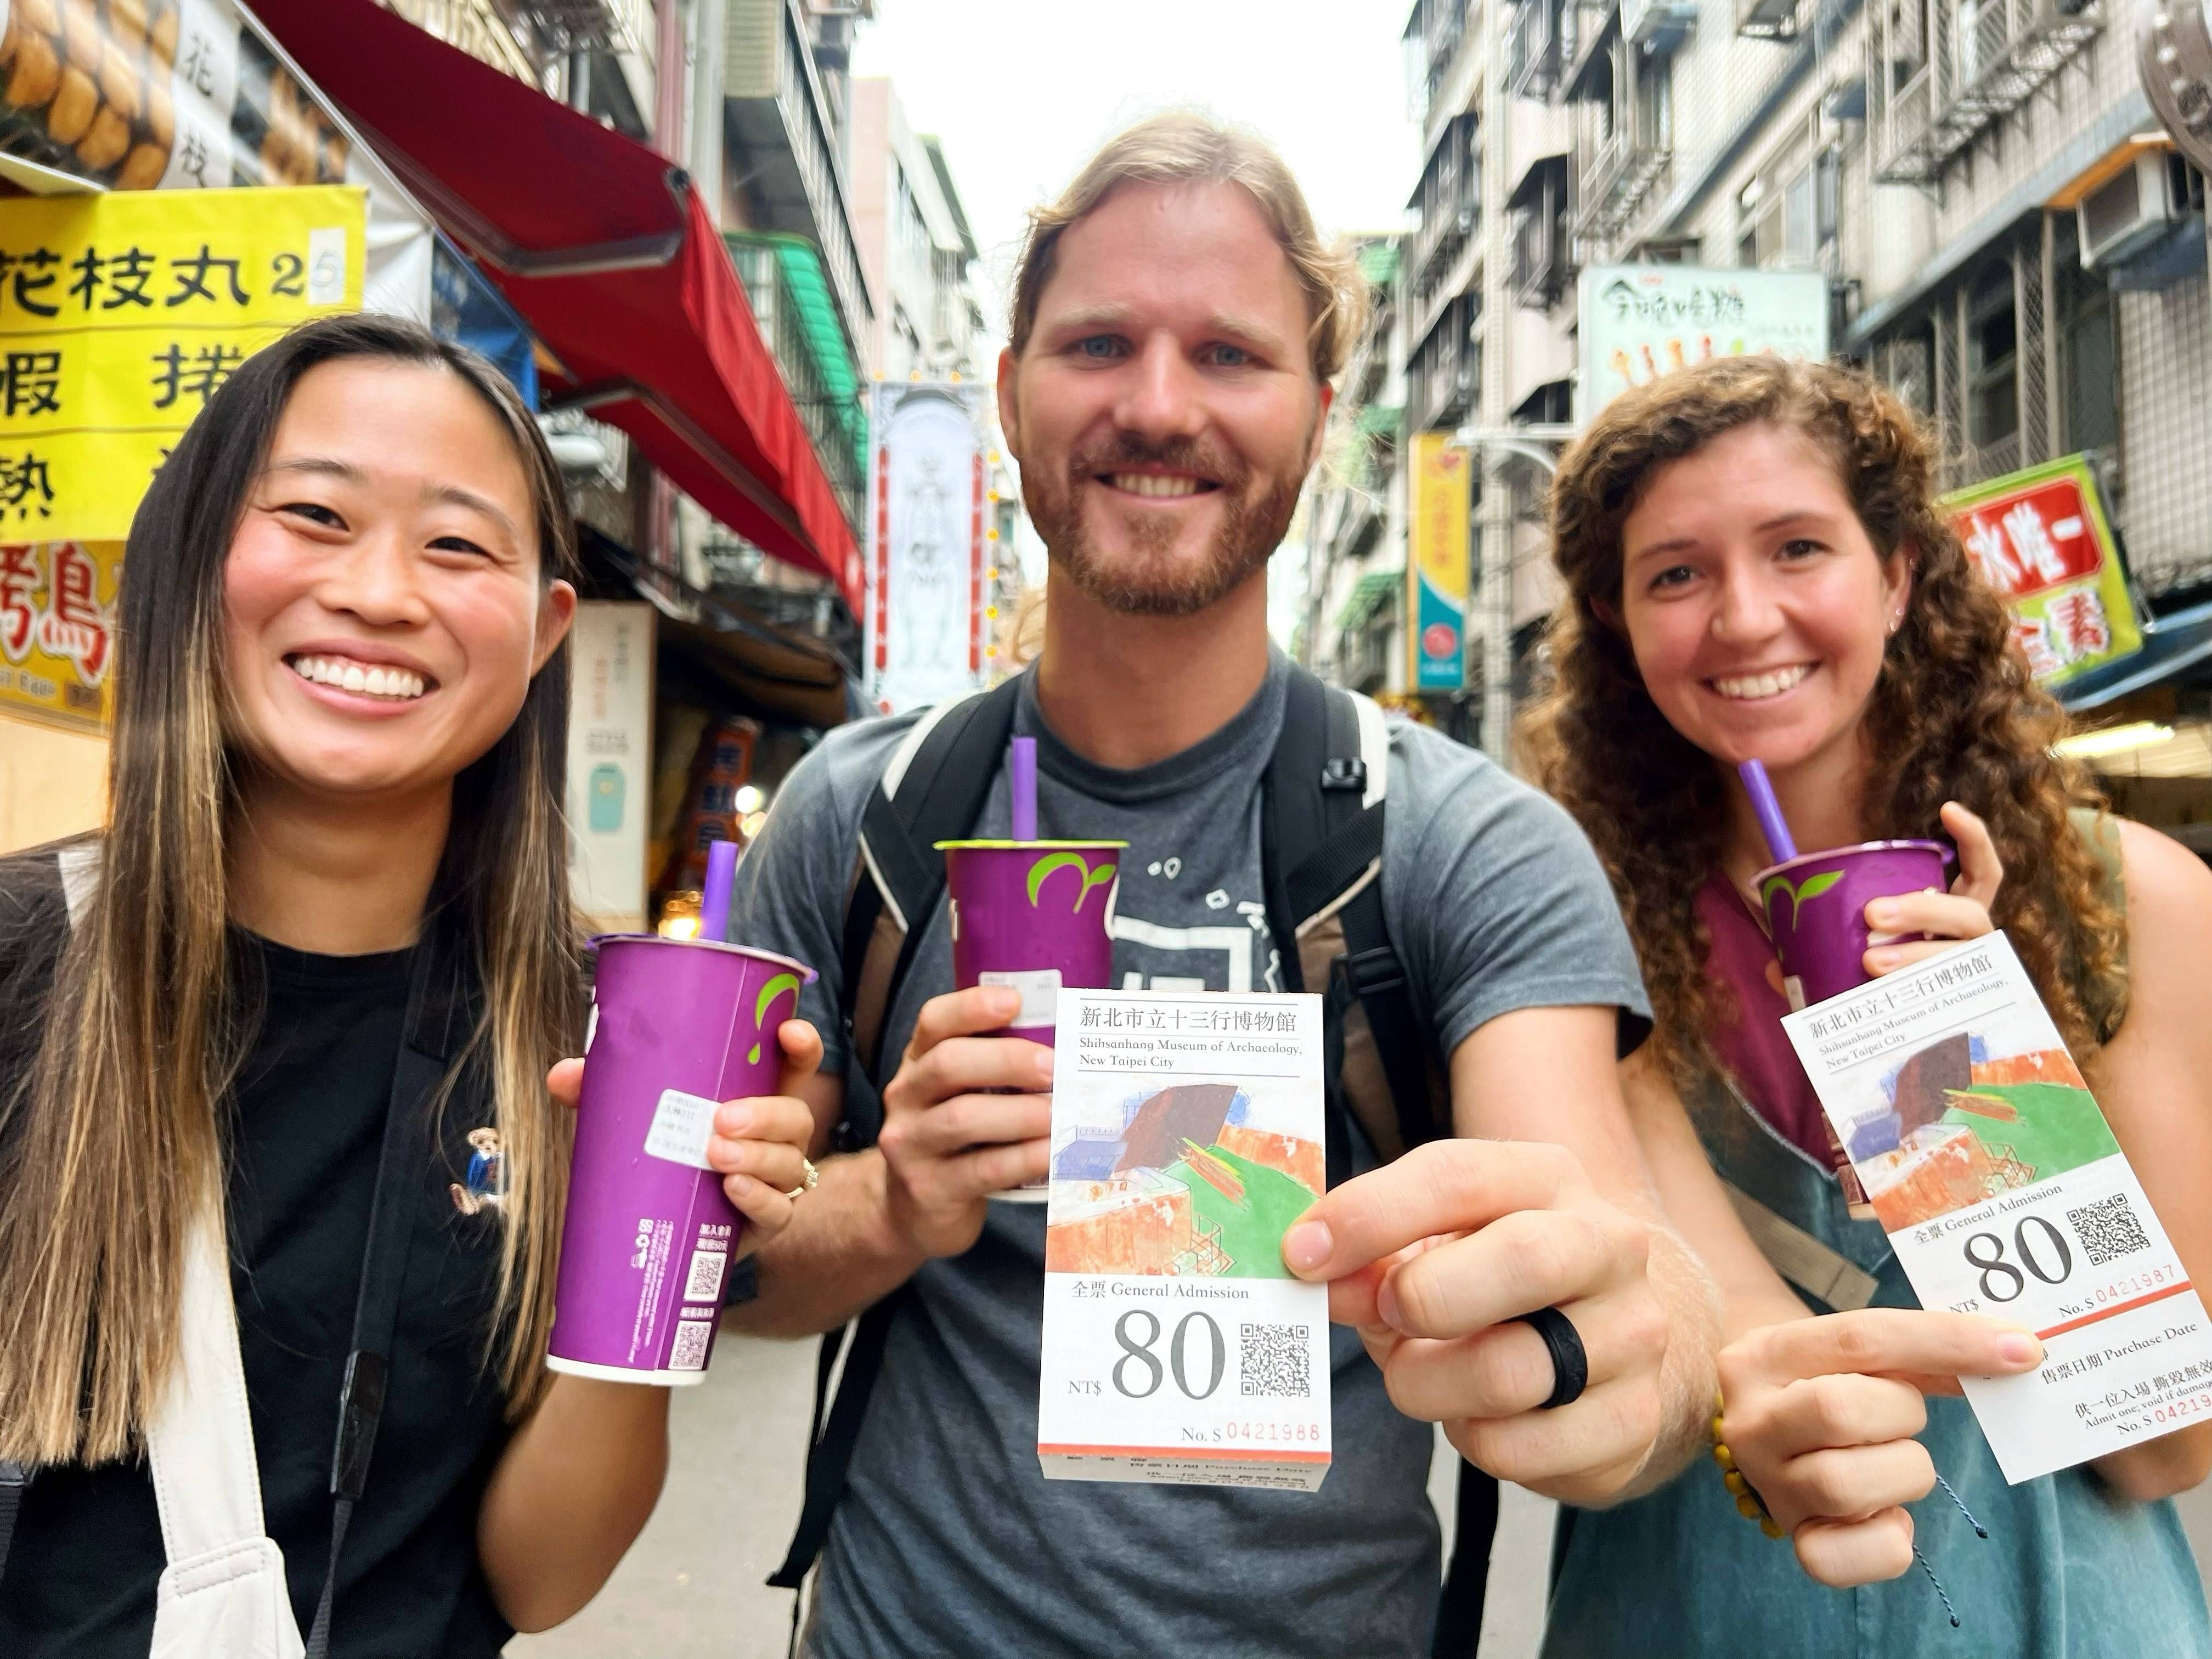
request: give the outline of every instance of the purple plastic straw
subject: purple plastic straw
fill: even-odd
[[[1753,758],[1740,764],[1738,770],[1767,842],[1773,863],[1779,865],[1797,857],[1797,850],[1762,762]]]
[[[1014,737],[1011,742],[1009,759],[1012,809],[1012,838],[1018,842],[1036,840],[1036,752],[1035,738]]]
[[[708,941],[726,943],[733,875],[739,850],[738,842],[724,839],[709,844],[697,938]]]

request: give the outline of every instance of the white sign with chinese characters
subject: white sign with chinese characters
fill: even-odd
[[[1577,421],[1586,425],[1613,397],[1679,368],[1714,356],[1770,351],[1790,359],[1824,360],[1830,351],[1831,298],[1827,277],[1821,273],[1663,265],[1587,266],[1578,277]]]
[[[2189,1425],[2212,1415],[2212,1335],[2197,1292],[2007,938],[1998,933],[1962,943],[1923,963],[1784,1018],[1784,1025],[1923,1307],[1992,1316],[2033,1329],[2045,1352],[2037,1370],[2004,1378],[1962,1378],[1965,1391],[2007,1480],[2015,1484]]]
[[[1068,989],[1059,1000],[1039,1416],[1039,1458],[1048,1478],[1318,1490],[1331,1460],[1329,1346],[1327,1286],[1292,1279],[1280,1255],[1283,1234],[1326,1188],[1321,997]]]

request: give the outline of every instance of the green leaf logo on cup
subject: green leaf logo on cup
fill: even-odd
[[[779,996],[788,989],[793,998],[793,1013],[801,982],[798,976],[787,973],[774,975],[763,985],[757,1000],[756,1013],[757,1036],[767,1030],[767,1018],[769,1008]],[[748,1063],[757,1064],[762,1058],[762,1047],[757,1039],[747,1054]]]
[[[1048,877],[1063,868],[1077,871],[1081,879],[1071,911],[1079,913],[1091,888],[1111,882],[1117,872],[1117,864],[1107,861],[1093,871],[1081,854],[1065,851],[1040,858],[1030,868],[1027,879],[1027,896],[1031,908],[1040,908],[1042,886]]]
[[[1793,887],[1786,877],[1777,875],[1767,882],[1762,890],[1762,897],[1770,906],[1776,891],[1788,894],[1791,900],[1791,921],[1793,928],[1796,926],[1800,908],[1806,900],[1820,896],[1836,885],[1843,878],[1843,871],[1832,870],[1809,875],[1801,886]]]

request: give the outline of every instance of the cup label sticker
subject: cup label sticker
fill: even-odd
[[[670,1089],[661,1094],[643,1145],[647,1155],[703,1170],[712,1170],[705,1155],[719,1102]]]
[[[1028,1029],[1055,1027],[1058,1000],[1061,987],[1061,975],[1056,969],[1018,971],[984,970],[978,975],[978,984],[988,987],[1010,987],[1020,992],[1021,1002],[1018,1012],[1009,1024],[1013,1027]]]

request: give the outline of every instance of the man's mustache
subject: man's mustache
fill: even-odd
[[[1124,434],[1111,441],[1075,452],[1068,464],[1072,477],[1079,478],[1150,466],[1185,472],[1224,487],[1243,484],[1247,475],[1244,467],[1192,440],[1175,440],[1158,444]]]

